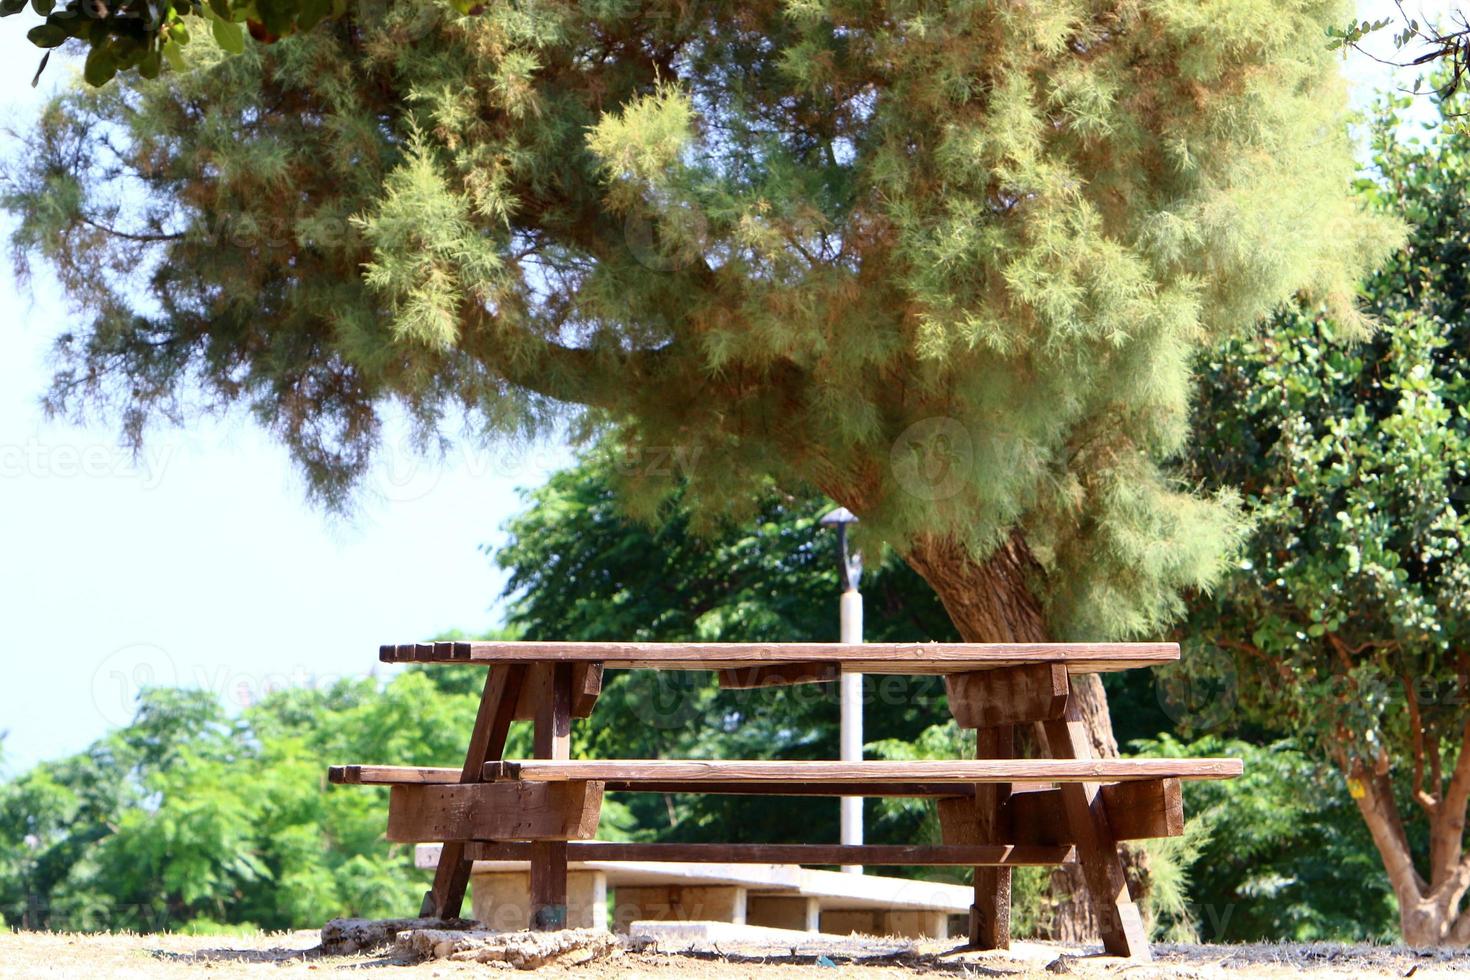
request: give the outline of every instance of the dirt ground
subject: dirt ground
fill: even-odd
[[[1087,955],[1087,950],[1040,943],[1018,943],[1010,953],[954,953],[950,943],[821,937],[783,948],[758,944],[675,944],[665,940],[659,952],[634,953],[578,966],[548,966],[537,972],[546,976],[679,978],[683,980],[717,980],[745,977],[819,979],[841,975],[873,980],[921,975],[999,978],[1051,977],[1186,978],[1237,980],[1299,976],[1318,978],[1470,976],[1470,953],[1416,951],[1399,948],[1312,944],[1188,946],[1156,945],[1156,962],[1145,964]],[[320,937],[312,931],[245,937],[199,937],[168,935],[92,935],[25,933],[0,934],[0,977],[88,978],[197,977],[250,980],[347,975],[384,980],[413,980],[516,973],[503,965],[430,960],[412,963],[389,956],[324,956],[317,948]]]

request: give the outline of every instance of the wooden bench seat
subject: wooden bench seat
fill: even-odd
[[[882,761],[870,760],[847,762],[791,760],[528,760],[487,762],[482,773],[485,780],[509,779],[532,782],[615,781],[631,785],[643,781],[688,784],[690,792],[700,792],[702,784],[779,783],[830,784],[897,783],[902,782],[963,784],[1032,782],[1055,783],[1102,783],[1169,778],[1196,780],[1232,779],[1243,772],[1240,759],[1158,758],[1108,759],[1011,759]]]
[[[797,844],[743,843],[641,843],[590,841],[570,841],[566,846],[569,861],[618,861],[801,865],[839,865],[857,863],[874,866],[1048,866],[1074,862],[1076,853],[1070,845],[1013,845],[1007,844],[965,845]],[[475,860],[528,860],[532,845],[520,842],[478,842],[467,845],[466,856]]]
[[[694,788],[685,783],[654,780],[607,780],[604,785],[607,792],[692,793],[715,795],[764,795],[797,797],[834,796],[929,798],[954,796],[958,790],[953,783],[899,781],[888,783],[808,783],[785,780],[729,782],[701,782]],[[330,766],[328,777],[331,783],[346,785],[406,785],[452,783],[460,782],[461,770],[448,768],[366,765]],[[1028,784],[1016,783],[1018,789],[1028,789]]]
[[[975,844],[1037,849],[1019,863],[1057,863],[1059,850],[1077,843],[1074,827],[1063,816],[1062,791],[1051,785],[1095,782],[1115,841],[1178,836],[1184,827],[1180,779],[1223,779],[1240,770],[1239,760],[1149,759],[1086,761],[1041,759],[1014,760],[818,763],[772,761],[696,763],[668,760],[575,763],[499,762],[486,764],[482,782],[462,783],[459,770],[429,767],[335,766],[328,773],[332,783],[393,786],[389,839],[412,841],[435,839],[470,841],[590,840],[596,833],[603,791],[612,788],[636,792],[720,792],[744,794],[927,796],[937,798],[946,845]],[[988,851],[884,848],[844,852],[827,845],[762,845],[743,857],[728,860],[836,863],[860,859],[865,863],[986,865]],[[976,824],[977,785],[1006,781],[1012,788],[998,809],[994,831],[984,836]],[[692,857],[679,849],[654,850],[626,860],[727,860],[719,855]],[[897,766],[925,779],[908,783],[893,778]],[[546,792],[569,791],[574,795],[551,799]],[[1010,864],[1009,852],[997,852],[999,864]],[[867,773],[882,781],[864,781]]]
[[[508,641],[500,642],[447,642],[383,645],[378,652],[382,662],[503,664],[537,662],[598,662],[609,668],[739,671],[795,665],[834,666],[841,672],[884,674],[949,674],[1025,665],[1062,663],[1070,673],[1116,671],[1168,663],[1179,659],[1177,643],[873,643],[857,645],[834,643],[665,643]],[[831,669],[814,671],[814,679],[826,679]]]
[[[487,781],[518,780],[533,782],[597,781],[610,791],[684,792],[747,795],[836,796],[853,794],[876,796],[954,796],[967,783],[1009,783],[1019,792],[1034,784],[1070,782],[1108,783],[1162,779],[1215,780],[1233,778],[1243,771],[1238,759],[1134,759],[1052,759],[867,761],[845,762],[765,760],[731,761],[672,760],[494,761],[484,764],[482,778]],[[330,767],[328,777],[331,783],[361,785],[411,785],[459,783],[460,769],[398,766],[347,765]]]

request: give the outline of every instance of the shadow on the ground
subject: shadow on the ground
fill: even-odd
[[[1021,962],[1000,966],[955,958],[954,954],[966,951],[963,947],[940,953],[930,953],[907,950],[849,955],[831,952],[818,953],[793,951],[787,954],[738,952],[722,953],[717,947],[713,950],[684,949],[662,949],[655,953],[641,954],[660,958],[681,957],[706,962],[718,962],[741,966],[819,966],[845,969],[869,967],[874,968],[900,968],[928,974],[950,974],[969,977],[1016,977],[1036,968]]]
[[[368,952],[348,954],[331,954],[320,945],[306,949],[278,947],[266,949],[238,948],[214,948],[185,952],[149,948],[146,952],[155,959],[173,963],[200,965],[219,962],[282,964],[292,962],[306,962],[325,959],[356,959],[361,967],[402,966],[420,962],[415,958],[395,955],[385,951],[379,955]]]
[[[665,949],[654,952],[629,954],[629,959],[655,958],[661,960],[683,958],[703,962],[717,962],[740,966],[819,966],[843,969],[868,967],[879,968],[902,968],[930,974],[949,974],[972,977],[1015,977],[1028,972],[1027,964],[984,964],[956,958],[953,954],[966,951],[962,948],[940,953],[928,953],[908,950],[855,954],[801,952],[797,948],[788,953],[723,952],[718,950]],[[166,962],[193,965],[224,962],[280,964],[292,962],[353,959],[360,968],[409,966],[424,962],[422,958],[394,953],[389,950],[343,954],[328,953],[321,945],[307,949],[278,947],[266,949],[233,948],[214,948],[182,952],[154,948],[146,951],[150,956]]]
[[[325,955],[321,946],[306,949],[277,947],[268,949],[242,949],[215,948],[185,952],[157,949],[150,949],[146,951],[151,957],[169,962],[188,963],[200,963],[215,961],[270,963],[317,959]]]

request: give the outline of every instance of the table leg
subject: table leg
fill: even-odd
[[[1011,869],[1007,867],[976,867],[974,871],[974,903],[971,909],[969,929],[969,944],[979,949],[1008,949],[1010,937],[1011,897]],[[1009,784],[990,784],[975,785],[975,809],[978,844],[1003,842],[1003,829],[1000,825],[1001,809],[1010,794]],[[1014,751],[1012,726],[977,729],[976,759],[1002,759],[1012,757]]]
[[[535,930],[550,931],[566,928],[568,878],[566,841],[539,841],[531,843],[530,854],[531,914],[530,927]]]
[[[534,737],[534,754],[536,758],[564,760],[570,758],[570,738],[573,668],[569,663],[539,664],[537,683],[545,686],[537,700]],[[567,847],[565,841],[542,841],[532,843],[530,871],[530,925],[533,930],[554,930],[565,928],[567,917]]]
[[[1060,792],[1086,883],[1098,916],[1105,951],[1113,955],[1150,960],[1151,954],[1141,916],[1129,893],[1123,867],[1098,783],[1061,783]],[[1068,705],[1064,719],[1044,723],[1047,743],[1054,758],[1086,759],[1092,756],[1090,740],[1077,705],[1075,700]]]
[[[461,782],[481,782],[484,762],[502,757],[515,708],[526,673],[525,665],[513,664],[489,668],[460,779]],[[420,911],[422,917],[457,918],[460,913],[471,870],[471,862],[465,858],[465,843],[461,842],[444,842],[431,889],[425,895]]]
[[[570,739],[573,665],[569,663],[548,663],[535,665],[536,704],[533,755],[539,759],[566,760],[570,758]]]

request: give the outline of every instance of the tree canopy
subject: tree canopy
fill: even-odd
[[[632,6],[547,1],[458,13],[443,4],[390,4],[373,20],[332,20],[230,58],[197,29],[193,70],[67,93],[47,110],[5,178],[3,205],[17,215],[16,259],[55,271],[84,320],[60,339],[52,409],[110,408],[135,440],[151,422],[243,403],[291,448],[323,500],[339,503],[369,463],[386,409],[404,408],[426,445],[466,430],[471,438],[523,435],[579,406],[583,424],[612,426],[629,450],[679,448],[692,506],[748,516],[754,475],[818,488],[862,515],[867,532],[908,554],[930,542],[948,542],[922,569],[957,614],[942,564],[984,561],[1004,544],[1021,549],[1009,588],[1027,592],[1053,635],[1113,637],[1150,631],[1178,612],[1177,590],[1209,581],[1238,527],[1231,495],[1195,496],[1159,468],[1185,439],[1192,356],[1205,344],[1249,325],[1292,290],[1311,289],[1353,330],[1353,279],[1396,233],[1346,192],[1352,165],[1342,85],[1322,33],[1342,16],[1339,2],[1062,2],[1035,9],[996,4],[666,3]],[[632,503],[650,507],[670,483],[647,471],[625,479]],[[1014,628],[958,621],[972,639]]]
[[[342,681],[328,688],[279,691],[232,719],[212,691],[155,688],[141,694],[134,719],[75,756],[43,763],[0,786],[0,914],[11,925],[33,929],[171,931],[239,926],[276,929],[319,925],[324,910],[371,916],[393,916],[419,900],[426,875],[413,869],[411,848],[387,845],[382,839],[385,792],[345,792],[325,785],[324,759],[380,757],[427,765],[457,765],[477,701],[476,695],[440,689],[426,671],[396,677],[384,690],[371,678]]]
[[[1338,766],[1378,845],[1398,900],[1405,940],[1417,944],[1470,943],[1470,917],[1460,907],[1470,880],[1470,858],[1463,855],[1465,816],[1470,799],[1470,722],[1467,718],[1470,564],[1464,545],[1470,532],[1465,503],[1470,487],[1470,290],[1465,175],[1470,166],[1470,139],[1453,118],[1463,103],[1443,103],[1445,124],[1406,141],[1391,110],[1378,116],[1373,130],[1374,172],[1361,188],[1366,199],[1410,222],[1410,239],[1364,282],[1367,310],[1379,318],[1382,329],[1363,342],[1317,306],[1287,307],[1263,335],[1230,341],[1207,360],[1193,469],[1208,485],[1241,487],[1256,527],[1240,568],[1212,600],[1203,602],[1188,631],[1198,638],[1184,660],[1202,666],[1225,659],[1239,683],[1239,702],[1252,715],[1289,730]]]

